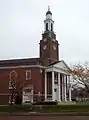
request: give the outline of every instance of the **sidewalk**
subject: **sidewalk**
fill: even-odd
[[[3,115],[8,116],[89,116],[89,112],[67,112],[53,113],[40,113],[34,112],[22,113],[24,112],[20,113],[9,113],[5,112],[7,113],[0,113],[0,116],[5,116]]]

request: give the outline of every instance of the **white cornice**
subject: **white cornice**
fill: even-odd
[[[42,68],[46,68],[44,66],[38,65],[21,65],[17,66],[8,66],[0,67],[0,69],[6,69],[19,68],[26,68],[32,67],[36,68],[34,67]]]

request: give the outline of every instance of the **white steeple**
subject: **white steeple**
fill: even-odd
[[[50,10],[50,6],[48,6],[48,11],[46,13],[46,18],[44,22],[45,29],[44,27],[45,31],[53,31],[53,27],[54,21],[52,19],[52,14]]]
[[[48,6],[48,11],[50,11],[50,6]]]

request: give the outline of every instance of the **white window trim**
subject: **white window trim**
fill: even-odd
[[[31,78],[31,70],[26,70],[26,80],[30,80]],[[27,77],[29,72],[30,76],[29,78]]]

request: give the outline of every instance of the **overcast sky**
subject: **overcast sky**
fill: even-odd
[[[64,61],[69,63],[89,61],[89,11],[89,0],[0,0],[0,60],[5,59],[19,58],[23,58],[38,57],[39,55],[39,42],[41,38],[42,31],[44,31],[44,24],[43,22],[45,18],[45,14],[49,5],[50,5],[52,13],[53,13],[53,19],[55,22],[55,26],[54,24],[56,35],[60,45],[60,59],[64,60]]]

